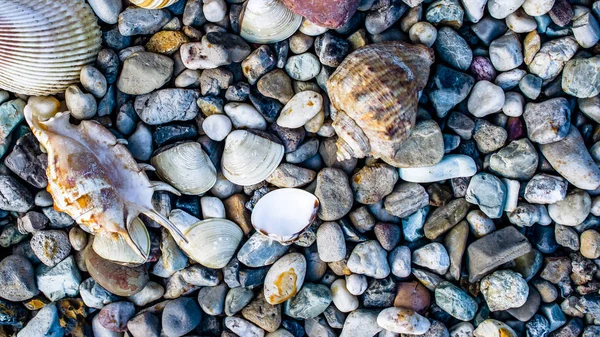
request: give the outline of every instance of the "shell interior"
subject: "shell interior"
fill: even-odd
[[[130,0],[131,3],[134,4],[139,7],[150,9],[158,9],[167,7],[179,1],[180,0]]]
[[[144,257],[138,251],[132,248],[129,243],[121,234],[102,231],[98,232],[94,237],[92,247],[97,254],[104,259],[119,263],[128,264],[141,264],[146,262],[146,257],[150,254],[151,243],[148,231],[145,225],[139,218],[135,218],[131,223],[128,229],[131,240],[142,250]]]
[[[290,10],[279,0],[248,0],[245,5],[241,18],[241,23],[240,36],[248,42],[266,44],[279,42],[285,40],[296,32],[302,23],[302,17],[294,13]]]
[[[21,94],[42,96],[63,92],[68,86],[79,82],[79,74],[82,67],[95,61],[97,55],[101,48],[101,32],[91,8],[82,0],[39,0],[35,1],[17,0],[0,0],[0,88]]]
[[[319,202],[316,196],[303,190],[294,188],[281,188],[268,193],[259,200],[252,211],[251,220],[253,227],[259,232],[269,237],[282,243],[287,243],[295,238],[315,220],[319,207]]]

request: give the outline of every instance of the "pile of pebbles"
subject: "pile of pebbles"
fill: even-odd
[[[276,136],[286,149],[283,161],[267,180],[251,186],[236,186],[219,173],[214,186],[204,196],[155,193],[155,206],[166,216],[190,219],[226,218],[238,224],[245,235],[234,257],[223,269],[210,269],[191,260],[179,249],[168,232],[144,218],[151,232],[152,250],[148,263],[131,269],[104,261],[85,248],[91,239],[68,215],[54,210],[52,197],[45,190],[47,157],[22,119],[27,97],[0,91],[0,253],[0,336],[193,337],[334,337],[408,336],[447,337],[600,337],[600,81],[600,1],[582,0],[337,0],[330,15],[352,15],[340,28],[328,29],[306,20],[291,38],[274,44],[249,44],[238,35],[242,0],[181,0],[167,8],[155,10],[130,7],[118,0],[88,0],[101,22],[104,44],[95,64],[82,69],[80,86],[73,86],[57,98],[74,119],[93,119],[124,140],[137,162],[148,162],[157,149],[182,141],[198,142],[218,169],[225,137],[235,129],[256,129]],[[412,41],[432,47],[437,57],[427,86],[421,93],[416,125],[406,143],[402,169],[373,158],[339,161],[331,115],[335,113],[326,94],[326,79],[349,53],[367,44],[392,40]],[[251,208],[270,190],[286,187],[302,188],[320,198],[319,218],[291,245],[283,245],[251,229]],[[321,105],[313,109],[291,109],[280,115],[285,105],[306,103],[308,90],[318,93]],[[279,305],[264,296],[274,288],[296,295]],[[292,267],[300,277],[289,280],[284,275]],[[359,7],[355,14],[336,10]],[[422,167],[438,157],[434,167]]]

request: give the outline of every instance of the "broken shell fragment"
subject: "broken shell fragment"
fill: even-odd
[[[333,117],[333,127],[339,137],[337,143],[338,150],[337,155],[339,160],[354,158],[362,158],[368,155],[382,159],[391,165],[395,165],[395,157],[400,146],[409,135],[415,123],[418,100],[418,93],[426,86],[430,67],[434,60],[433,51],[423,45],[414,45],[398,41],[373,44],[356,50],[345,59],[327,81],[327,89],[332,104],[338,111]]]
[[[268,193],[261,198],[256,204],[252,212],[251,221],[254,228],[259,232],[281,243],[290,243],[298,237],[315,219],[319,208],[319,202],[316,196],[303,190],[294,188],[281,188]]]
[[[180,0],[130,0],[131,3],[135,5],[143,8],[152,9],[158,9],[167,7],[179,1]]]
[[[471,177],[477,173],[477,167],[473,159],[466,155],[454,154],[452,155],[446,155],[440,162],[435,165],[427,167],[399,168],[398,170],[400,178],[408,182],[425,183],[435,182],[458,177]]]
[[[147,258],[150,253],[151,244],[149,234],[147,228],[139,218],[135,218],[129,226],[128,231],[132,241],[135,242],[136,246],[141,248],[142,254],[130,246],[126,238],[122,235],[118,233],[114,233],[103,231],[98,232],[94,237],[92,247],[97,254],[104,259],[118,263],[138,265],[146,262]]]
[[[151,163],[156,169],[156,173],[160,178],[174,187],[183,194],[194,195],[199,195],[204,193],[212,188],[216,182],[217,178],[216,169],[208,156],[204,151],[199,143],[195,142],[184,142],[160,149],[151,159]]]
[[[131,296],[141,291],[147,283],[149,279],[147,268],[145,264],[133,267],[118,264],[102,258],[92,248],[90,244],[84,251],[85,266],[90,275],[97,283],[110,292],[118,296]]]
[[[232,132],[227,136],[221,162],[222,173],[232,183],[243,186],[249,186],[260,182],[266,179],[275,171],[282,159],[284,154],[284,146],[270,139],[269,135],[255,131],[237,130]]]
[[[81,68],[94,62],[101,47],[101,32],[94,14],[85,1],[80,0],[31,1],[23,0],[0,0],[0,88],[19,94],[42,96],[64,92],[71,85],[79,82]]]
[[[248,0],[244,6],[244,9],[241,15],[241,27],[240,36],[249,42],[253,43],[268,44],[283,41],[295,33],[300,26],[302,21],[302,17],[294,13],[289,9],[279,0]]]

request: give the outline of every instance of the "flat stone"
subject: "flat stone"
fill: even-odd
[[[595,96],[600,92],[600,75],[597,70],[600,66],[600,57],[590,57],[592,58],[583,59],[579,58],[570,60],[565,65],[562,75],[562,87],[564,92],[570,95],[580,98],[587,98]]]
[[[428,239],[433,240],[445,233],[453,227],[465,217],[469,207],[469,203],[463,198],[453,200],[446,205],[438,208],[430,215],[424,225],[424,231],[425,235]]]
[[[50,267],[43,265],[38,266],[36,270],[36,280],[40,291],[50,300],[55,301],[67,297],[73,297],[77,295],[79,291],[79,286],[81,282],[81,276],[73,256],[69,256],[61,262],[52,267]]]
[[[354,197],[348,181],[348,177],[342,170],[333,168],[323,168],[317,176],[317,185],[314,193],[320,201],[319,218],[325,221],[333,221],[339,219],[348,213],[351,209]]]
[[[194,90],[188,89],[162,89],[146,95],[138,96],[135,101],[134,106],[136,112],[142,121],[150,125],[156,125],[176,121],[185,121],[193,119],[200,111],[196,101],[200,96],[200,93]]]
[[[391,271],[387,259],[387,253],[376,240],[371,240],[366,242],[358,244],[353,250],[347,262],[348,269],[352,272],[379,279],[387,277]]]
[[[171,18],[169,11],[165,9],[149,9],[134,7],[129,7],[119,14],[118,21],[118,30],[123,36],[146,35],[153,34],[159,31]]]
[[[470,67],[473,56],[471,49],[465,40],[454,29],[447,27],[441,27],[438,31],[438,36],[435,43],[435,47],[441,58],[447,62],[456,69],[464,71]]]
[[[409,136],[402,144],[396,152],[393,158],[389,158],[388,162],[394,166],[399,168],[416,167],[423,167],[432,166],[438,163],[442,160],[444,153],[444,142],[441,130],[437,123],[432,120],[425,120],[416,123]]]
[[[524,180],[529,179],[534,175],[537,168],[539,160],[537,151],[531,142],[526,138],[513,141],[499,151],[491,155],[490,160],[490,170],[506,178]]]
[[[0,293],[0,297],[10,301],[16,302],[28,300],[39,293],[34,277],[34,271],[33,267],[27,258],[19,255],[10,255],[2,260],[0,263],[0,287],[4,290]]]
[[[159,54],[147,52],[138,52],[127,58],[123,63],[123,67],[118,79],[117,84],[118,89],[122,92],[133,95],[138,95],[147,94],[155,90],[160,88],[170,80],[173,72],[174,63],[172,59],[166,56]]]
[[[429,205],[429,196],[423,186],[415,183],[402,183],[397,185],[395,189],[385,198],[384,203],[385,209],[391,214],[400,218],[403,218],[414,213],[423,207]]]
[[[466,201],[478,205],[481,210],[489,217],[493,219],[500,218],[504,210],[506,195],[506,186],[494,175],[482,172],[472,177],[465,198]]]
[[[285,305],[285,313],[290,316],[299,319],[307,319],[316,317],[325,311],[332,301],[331,292],[328,286],[320,284],[306,283],[296,296],[289,300]]]

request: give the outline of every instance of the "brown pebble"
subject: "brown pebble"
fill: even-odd
[[[431,301],[431,296],[427,288],[417,281],[410,282],[406,282],[398,283],[396,295],[393,306],[411,309],[420,313],[424,313],[430,305]]]
[[[245,205],[248,200],[248,197],[242,194],[235,194],[230,197],[222,201],[225,207],[226,213],[226,218],[231,221],[237,224],[241,228],[245,235],[248,235],[253,229],[251,223],[250,214]]]
[[[147,51],[157,53],[163,54],[170,55],[177,51],[182,44],[189,42],[188,37],[183,33],[179,31],[160,31],[152,36],[146,45]]]
[[[595,259],[600,257],[600,233],[595,230],[591,229],[585,231],[581,234],[580,241],[581,246],[580,251],[583,256],[589,259]]]

